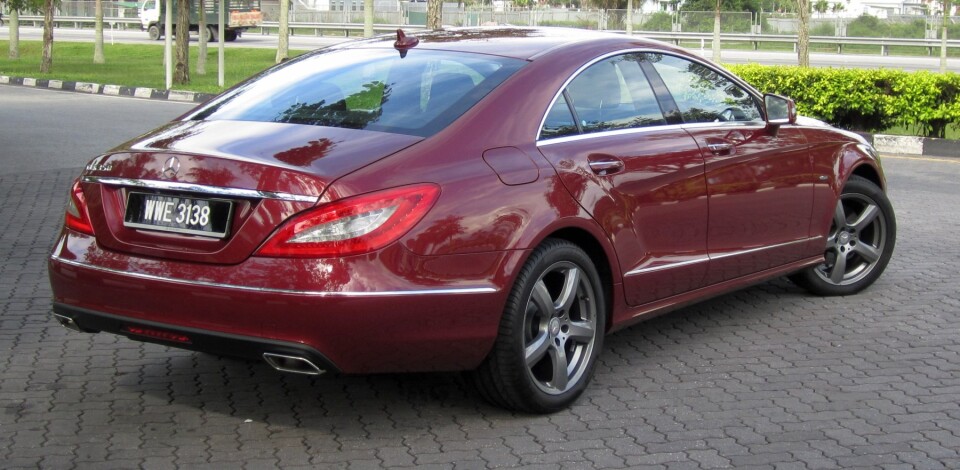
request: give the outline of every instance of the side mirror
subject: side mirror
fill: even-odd
[[[796,123],[797,118],[796,107],[794,101],[788,98],[773,94],[764,94],[764,104],[767,124],[777,126]]]

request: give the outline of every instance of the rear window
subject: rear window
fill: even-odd
[[[410,49],[403,57],[397,50],[365,49],[348,49],[312,54],[270,71],[198,111],[192,118],[207,120],[232,120],[289,123],[371,130],[423,136],[431,135],[447,126],[523,65],[525,61],[486,55]]]

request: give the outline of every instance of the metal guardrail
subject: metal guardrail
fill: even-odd
[[[888,55],[892,46],[910,46],[927,48],[929,55],[941,47],[941,41],[937,39],[849,37],[813,36],[809,39],[811,44],[835,45],[838,53],[842,53],[845,46],[881,46],[881,55]],[[363,24],[341,23],[290,22],[291,33],[297,30],[313,30],[315,36],[321,36],[330,31],[338,32],[344,37],[350,37],[351,33],[362,32],[364,28]],[[761,43],[791,43],[796,50],[797,40],[796,35],[750,34],[735,34],[725,33],[720,35],[722,42],[744,42],[752,44],[754,50],[758,50]],[[705,45],[712,44],[713,37],[712,33],[656,32],[641,32],[634,34],[679,45],[683,42],[695,42],[700,41]],[[55,27],[72,24],[74,28],[82,28],[86,25],[92,27],[95,19],[88,17],[59,16],[54,18]],[[103,19],[105,24],[112,28],[128,29],[132,26],[139,30],[140,24],[139,18],[122,18],[112,17]],[[374,26],[374,33],[390,33],[399,28],[418,30],[424,29],[416,25],[401,25],[379,24]],[[42,27],[43,16],[21,15],[20,22]],[[268,35],[279,26],[278,22],[263,22],[261,29],[262,34]],[[960,40],[947,40],[947,48],[960,48]],[[608,30],[610,32],[625,33],[625,31]]]
[[[364,28],[364,24],[346,23],[325,23],[303,22],[290,22],[289,27],[291,31],[291,35],[295,35],[295,30],[314,30],[314,36],[323,36],[325,31],[335,31],[342,32],[344,37],[350,37],[350,33],[355,32],[363,32]],[[373,28],[374,34],[383,33],[392,33],[401,28],[407,31],[418,31],[425,30],[425,27],[414,25],[404,25],[374,24]],[[260,28],[262,34],[266,35],[270,35],[272,31],[279,28],[279,22],[273,21],[263,21]]]
[[[932,50],[941,48],[941,39],[897,38],[844,37],[827,36],[810,36],[810,44],[819,44],[836,45],[838,54],[843,53],[843,47],[855,45],[880,46],[882,55],[889,55],[890,47],[895,46],[903,46],[924,47],[928,49],[928,54],[932,54]],[[744,42],[751,43],[754,50],[758,49],[760,43],[790,43],[796,49],[798,40],[796,35],[744,34],[720,34],[721,42]],[[649,38],[668,42],[678,45],[682,42],[702,41],[706,44],[712,44],[713,37],[712,33],[653,32],[641,32],[637,34]],[[947,40],[947,48],[960,48],[960,40]]]
[[[82,29],[84,25],[88,25],[92,28],[95,22],[94,18],[82,16],[55,16],[53,19],[54,27],[62,27],[66,24],[72,24],[74,29]],[[132,25],[139,29],[140,27],[140,19],[138,18],[104,17],[104,25],[115,29],[119,26],[122,29],[131,29],[128,27]],[[19,19],[20,25],[29,24],[34,27],[43,27],[43,16],[37,15],[24,15],[20,14]]]

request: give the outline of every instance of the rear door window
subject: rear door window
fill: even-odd
[[[635,54],[623,54],[600,61],[588,67],[572,80],[548,112],[540,135],[542,139],[574,134],[578,132],[589,133],[667,124],[651,87],[638,62],[639,57]]]

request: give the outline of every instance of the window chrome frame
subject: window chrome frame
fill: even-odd
[[[604,54],[593,59],[580,67],[566,79],[544,111],[537,131],[533,141],[539,146],[546,143],[574,137],[619,135],[640,129],[666,129],[703,124],[714,126],[746,123],[751,125],[766,124],[765,110],[763,106],[758,106],[761,114],[761,121],[729,121],[718,123],[691,123],[658,125],[639,128],[621,129],[591,133],[580,133],[574,136],[563,136],[541,139],[543,127],[550,111],[571,82],[588,68],[602,61],[615,56],[637,53],[649,53],[667,55],[699,64],[712,70],[744,89],[757,102],[762,103],[762,94],[752,86],[722,67],[708,62],[699,57],[682,55],[674,52],[645,47],[618,50]],[[566,143],[571,140],[562,140]]]

